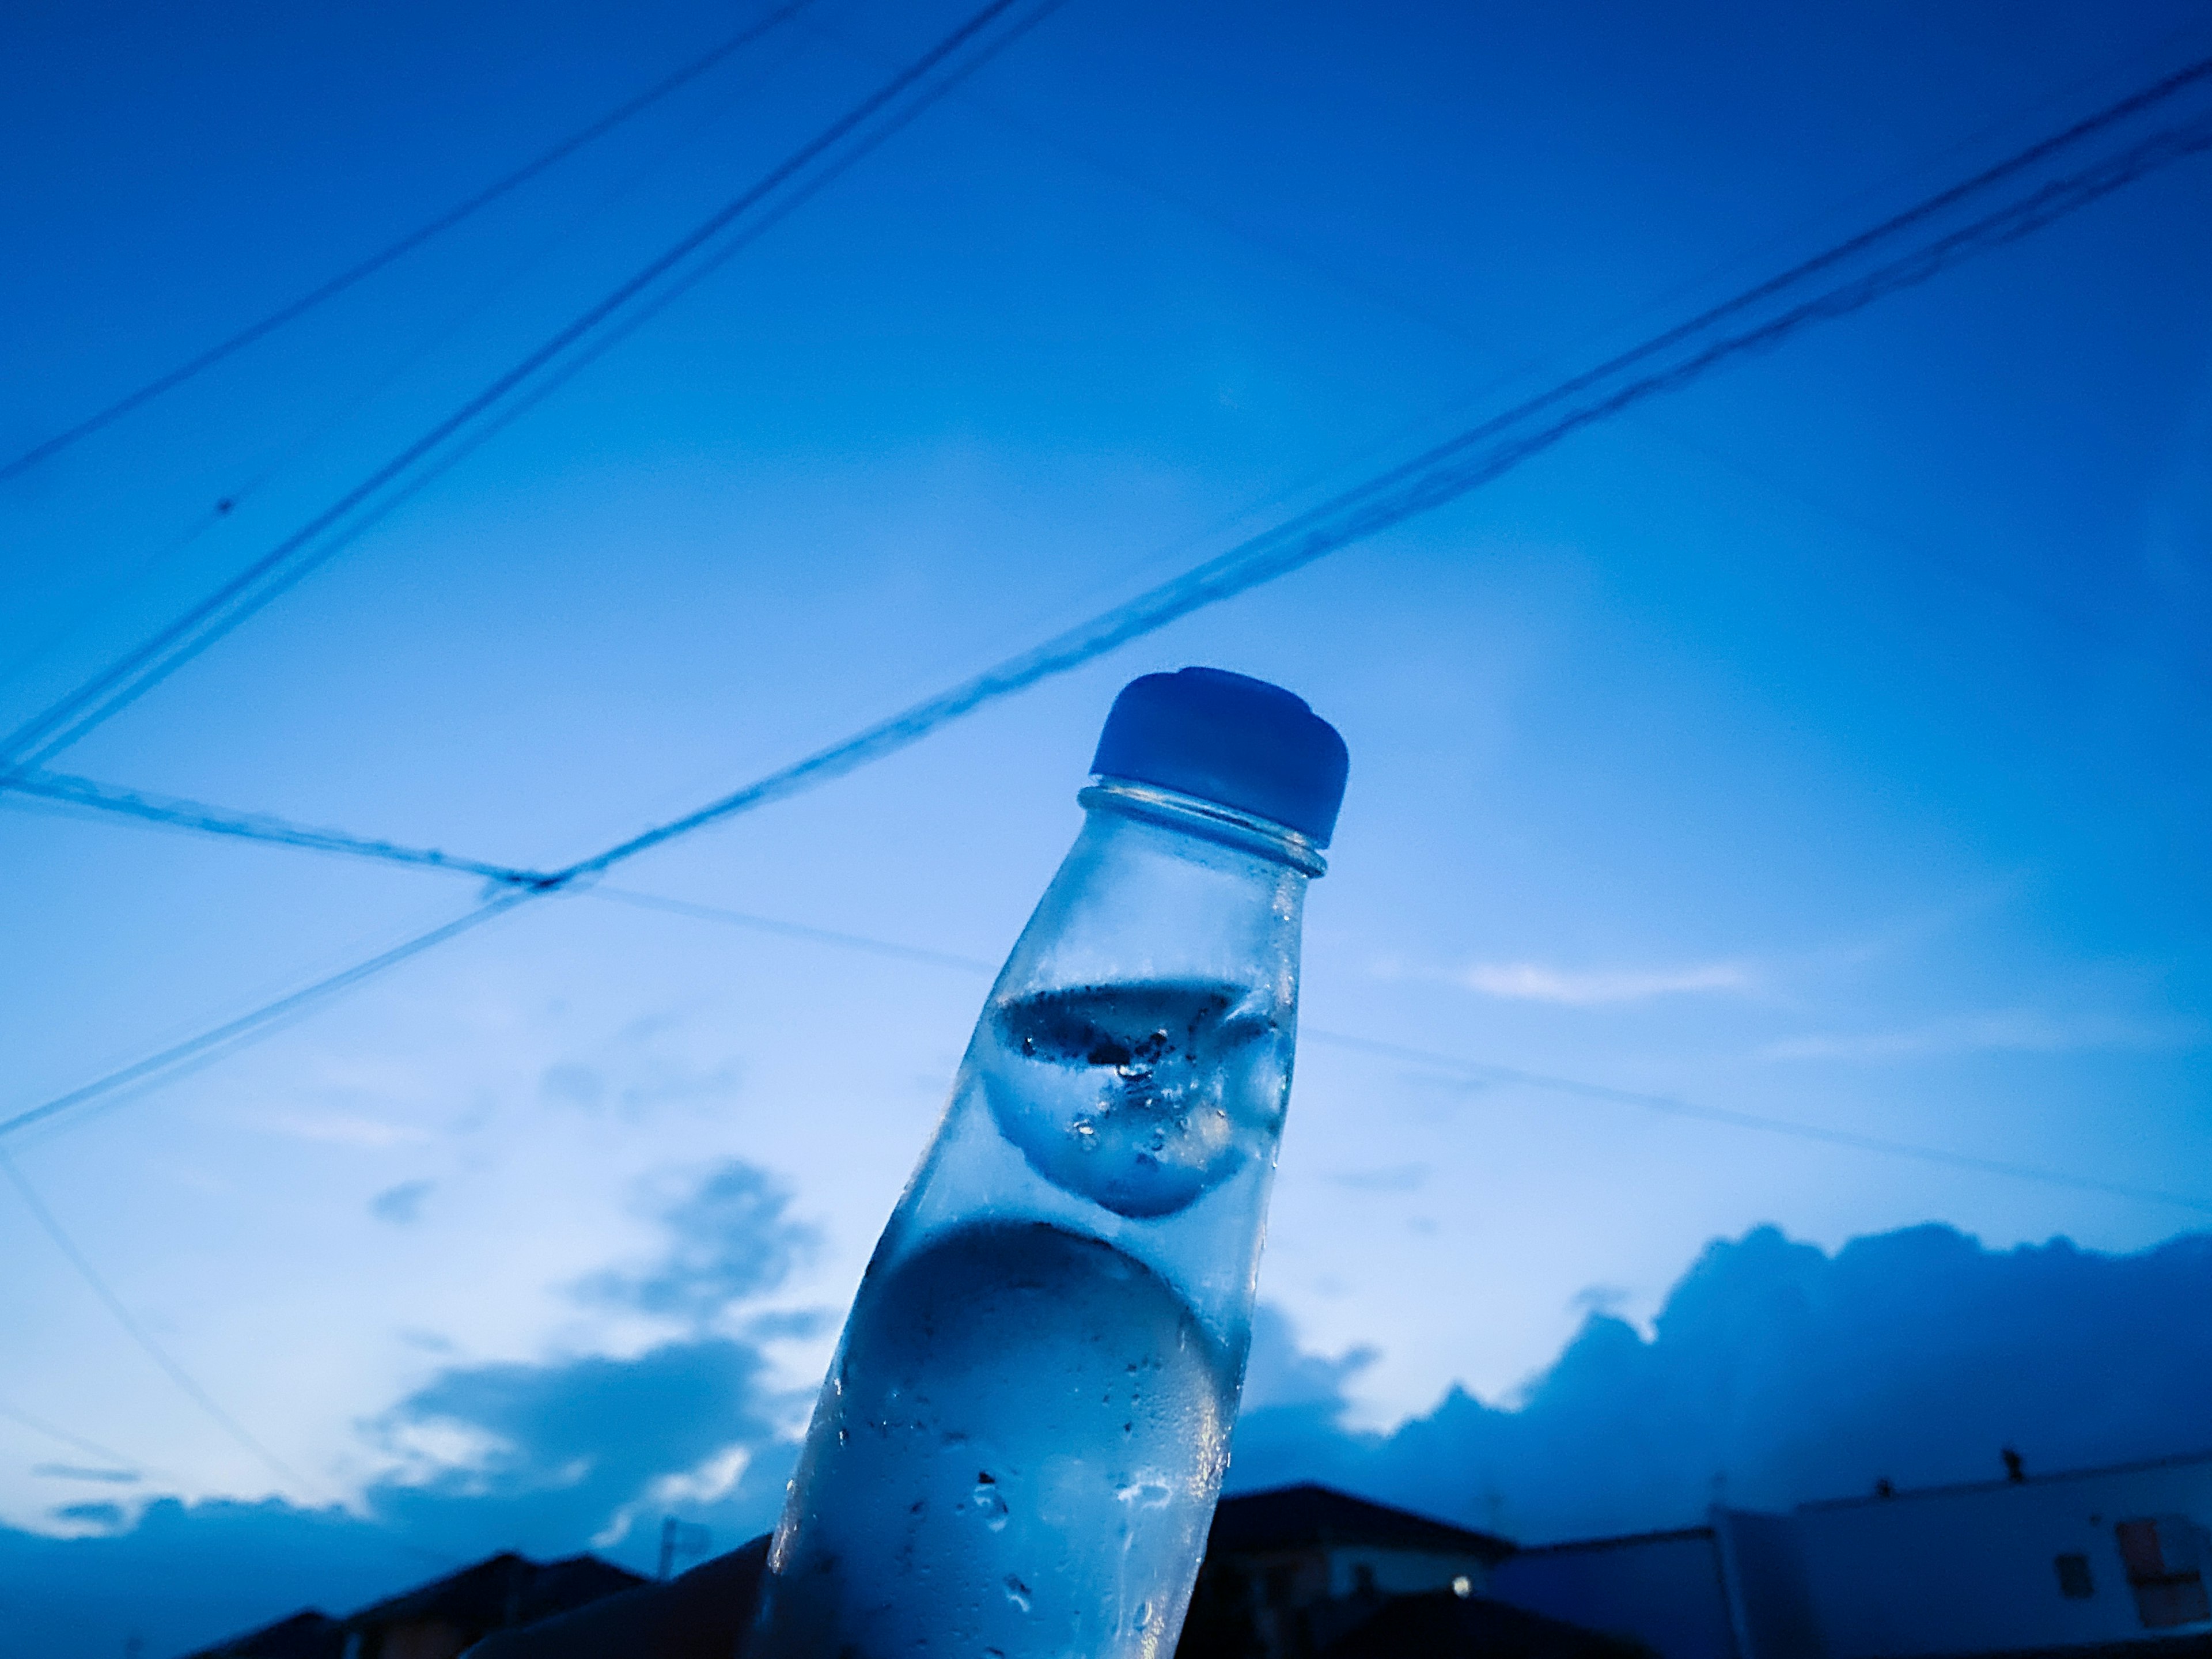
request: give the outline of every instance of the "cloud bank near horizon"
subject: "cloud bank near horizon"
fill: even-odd
[[[2212,1234],[2184,1235],[2130,1256],[2085,1252],[2064,1240],[1996,1252],[1949,1227],[1932,1224],[1854,1240],[1832,1255],[1768,1226],[1711,1244],[1674,1286],[1648,1335],[1594,1304],[1577,1336],[1515,1401],[1487,1404],[1459,1389],[1386,1436],[1348,1428],[1349,1389],[1372,1350],[1324,1357],[1302,1349],[1286,1316],[1262,1306],[1229,1482],[1231,1491],[1313,1479],[1531,1541],[1683,1524],[1716,1501],[1759,1508],[1867,1490],[1881,1476],[1907,1486],[1996,1476],[2001,1445],[2018,1446],[2034,1471],[2212,1446],[2212,1410],[2200,1383],[2212,1363],[2212,1334],[2187,1314],[2212,1298]],[[367,1429],[410,1459],[363,1494],[366,1517],[283,1504],[155,1500],[138,1512],[63,1516],[106,1529],[68,1539],[0,1528],[0,1659],[112,1653],[136,1634],[156,1659],[315,1605],[343,1612],[502,1547],[549,1558],[595,1547],[644,1569],[660,1512],[708,1524],[726,1549],[771,1523],[793,1455],[792,1401],[749,1333],[716,1330],[712,1317],[774,1287],[809,1242],[773,1182],[745,1165],[710,1169],[664,1209],[669,1249],[658,1264],[579,1289],[673,1312],[688,1328],[644,1352],[448,1368]]]
[[[2064,1239],[1996,1252],[1948,1226],[1930,1224],[1852,1240],[1832,1256],[1771,1226],[1711,1244],[1670,1292],[1648,1336],[1597,1305],[1557,1360],[1511,1404],[1487,1404],[1455,1388],[1431,1411],[1382,1436],[1348,1429],[1345,1384],[1364,1355],[1325,1363],[1299,1353],[1279,1318],[1255,1335],[1254,1388],[1240,1422],[1229,1481],[1233,1491],[1312,1478],[1531,1542],[1689,1525],[1713,1503],[1765,1509],[1869,1491],[1882,1477],[1908,1486],[1999,1477],[2001,1447],[2018,1447],[2034,1472],[2212,1448],[2212,1404],[2201,1382],[2212,1364],[2212,1333],[2192,1311],[2212,1304],[2212,1234],[2186,1234],[2133,1255],[2085,1252]]]

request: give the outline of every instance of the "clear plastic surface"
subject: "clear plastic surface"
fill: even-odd
[[[1089,817],[989,994],[936,1135],[877,1246],[825,1383],[769,1559],[753,1659],[1157,1659],[1175,1647],[1218,1494],[1243,1377],[1266,1208],[1291,1082],[1303,897],[1322,861],[1310,843],[1279,827],[1179,795],[1109,781],[1084,792]]]

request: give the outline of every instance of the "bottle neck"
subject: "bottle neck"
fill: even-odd
[[[995,1003],[1054,988],[1174,981],[1241,987],[1240,996],[1257,995],[1288,1030],[1294,1009],[1304,890],[1322,861],[1310,842],[1277,824],[1176,793],[1119,780],[1103,780],[1080,793],[1086,822],[1012,954],[993,995]]]
[[[1146,821],[1255,854],[1286,866],[1310,878],[1326,874],[1327,862],[1319,847],[1309,837],[1285,825],[1220,804],[1133,780],[1102,776],[1079,793],[1078,803],[1091,811],[1109,811]]]

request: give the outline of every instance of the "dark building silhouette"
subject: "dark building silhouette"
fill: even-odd
[[[190,1659],[453,1659],[492,1632],[525,1626],[647,1583],[641,1576],[586,1554],[543,1564],[506,1552],[339,1620],[312,1609],[196,1654]]]
[[[1483,1594],[1495,1565],[1514,1552],[1507,1540],[1310,1483],[1226,1498],[1218,1505],[1178,1653],[1180,1659],[1314,1659],[1398,1598],[1439,1595],[1461,1601]]]
[[[1601,1634],[1483,1596],[1462,1596],[1448,1590],[1392,1598],[1324,1650],[1325,1659],[1656,1659],[1650,1649],[1633,1642]]]
[[[468,1659],[734,1659],[751,1617],[769,1540],[764,1535],[727,1554],[709,1560],[668,1582],[645,1584],[518,1630],[490,1635],[469,1652]]]
[[[1644,1643],[1666,1659],[2212,1659],[2212,1453],[2031,1475],[2015,1451],[2004,1457],[2002,1479],[1912,1491],[1881,1482],[1874,1496],[1806,1503],[1784,1514],[1714,1507],[1705,1526],[1628,1537],[1577,1540],[1520,1550],[1492,1576],[1494,1597]]]
[[[1181,1654],[1184,1659],[1340,1659],[1334,1643],[1401,1604],[1419,1604],[1395,1616],[1429,1632],[1419,1650],[1425,1659],[1491,1653],[1510,1659],[1625,1659],[1644,1650],[1534,1613],[1479,1602],[1492,1567],[1513,1551],[1505,1540],[1309,1484],[1227,1498],[1218,1506]],[[504,1553],[337,1620],[311,1611],[204,1651],[192,1659],[455,1659],[465,1651],[469,1659],[733,1659],[750,1618],[768,1545],[764,1537],[665,1583],[651,1583],[588,1556],[541,1565]]]
[[[317,1610],[306,1610],[216,1647],[191,1656],[191,1659],[343,1659],[345,1635],[343,1623]]]
[[[1520,1548],[1492,1535],[1310,1484],[1231,1497],[1219,1505],[1176,1659],[2212,1659],[2212,1454],[2055,1474],[1802,1504],[1785,1515],[1715,1507],[1703,1527]],[[666,1583],[651,1583],[588,1556],[542,1565],[502,1554],[341,1620],[307,1611],[204,1651],[193,1659],[739,1659],[768,1543],[762,1538]]]

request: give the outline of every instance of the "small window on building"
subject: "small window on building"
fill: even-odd
[[[1355,1595],[1363,1597],[1370,1597],[1376,1595],[1377,1589],[1376,1571],[1372,1563],[1360,1562],[1353,1566],[1353,1590]]]
[[[2061,1595],[2069,1599],[2089,1599],[2094,1596],[2094,1588],[2088,1558],[2083,1553],[2060,1553],[2054,1558],[2054,1565]]]
[[[2209,1600],[2202,1570],[2201,1531],[2187,1516],[2172,1516],[2123,1521],[2114,1529],[2142,1626],[2149,1629],[2166,1628],[2212,1620],[2212,1600]]]

